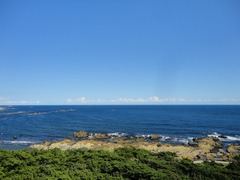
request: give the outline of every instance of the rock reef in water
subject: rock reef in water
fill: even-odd
[[[43,142],[45,143],[31,145],[30,148],[41,149],[51,149],[58,148],[62,150],[73,149],[100,150],[102,149],[111,151],[115,149],[123,147],[132,148],[143,149],[155,152],[159,152],[166,151],[173,152],[177,154],[179,158],[188,158],[193,160],[197,160],[226,161],[231,161],[234,156],[240,154],[240,146],[235,144],[228,147],[226,152],[223,149],[223,145],[220,141],[216,141],[213,137],[196,138],[194,141],[194,146],[190,145],[179,145],[167,144],[161,143],[155,140],[160,138],[160,136],[150,136],[147,140],[146,138],[132,137],[119,137],[112,135],[112,136],[104,133],[94,134],[83,131],[78,132],[73,134],[76,139],[67,139],[62,141],[52,142]],[[153,137],[152,141],[148,141],[152,139]]]
[[[158,140],[162,138],[160,135],[156,134],[152,134],[150,137],[151,140]]]
[[[74,135],[72,135],[76,138],[85,138],[89,137],[90,133],[88,133],[84,131],[80,131],[78,132],[74,132]]]
[[[111,137],[112,137],[105,133],[95,133],[95,134],[87,132],[80,130],[82,131],[76,132],[74,132],[73,137],[78,140],[89,139],[107,139]]]

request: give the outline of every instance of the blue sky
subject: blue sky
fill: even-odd
[[[0,8],[0,104],[151,104],[240,104],[240,2],[236,0],[188,1],[184,0],[160,1],[127,0],[115,1],[106,0],[78,1],[16,1],[1,0]]]

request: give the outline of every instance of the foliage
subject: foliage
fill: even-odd
[[[63,151],[58,149],[48,150],[18,150],[14,151],[4,150],[0,150],[0,179],[47,179],[127,179],[240,179],[240,173],[239,169],[240,165],[240,156],[236,157],[234,162],[227,166],[220,165],[213,162],[208,162],[201,164],[195,164],[191,161],[187,159],[179,160],[176,159],[176,154],[168,152],[163,152],[155,153],[140,149],[120,148],[112,152],[101,150],[69,150]]]

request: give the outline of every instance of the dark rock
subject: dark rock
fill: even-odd
[[[215,142],[215,147],[219,148],[219,149],[223,148],[224,144],[222,142],[218,141],[219,142]]]
[[[67,136],[66,139],[72,140],[72,137],[71,136]]]
[[[198,143],[196,142],[188,142],[188,145],[193,147],[197,147],[198,145]]]
[[[171,137],[166,138],[167,141],[171,141],[175,138]]]
[[[196,156],[197,161],[198,160],[201,159],[201,155],[199,154],[197,155]]]
[[[192,140],[193,142],[197,142],[197,138],[193,138]]]
[[[212,153],[218,153],[219,152],[219,148],[217,147],[215,147],[209,151]]]
[[[216,142],[220,141],[218,140],[220,139],[216,137],[212,137],[212,139]]]
[[[228,137],[224,135],[221,135],[217,137],[225,139]]]

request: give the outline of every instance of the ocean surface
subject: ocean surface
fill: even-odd
[[[138,136],[147,136],[151,134],[158,134],[163,137],[160,141],[165,141],[186,143],[194,137],[213,136],[225,135],[227,137],[219,140],[230,143],[235,142],[240,143],[240,105],[181,105],[128,105],[99,105],[97,106],[0,106],[6,108],[0,112],[0,148],[7,148],[13,144],[17,150],[21,146],[26,146],[35,143],[39,143],[45,141],[52,141],[64,139],[68,136],[72,136],[75,131],[83,130],[88,132],[99,133],[118,133],[119,136],[133,135]]]

